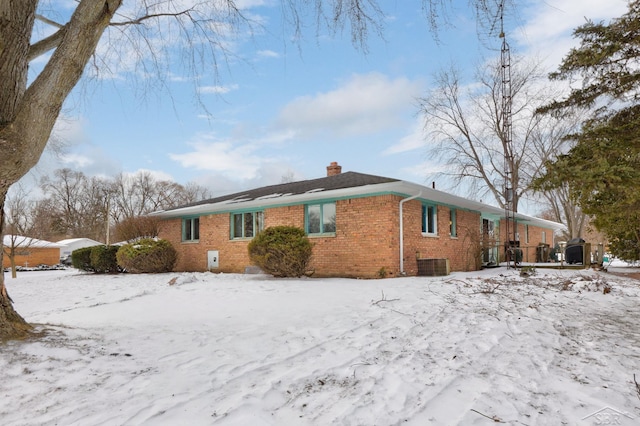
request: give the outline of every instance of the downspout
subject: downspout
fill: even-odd
[[[404,248],[403,225],[403,204],[408,201],[415,199],[421,196],[422,192],[421,190],[418,194],[401,200],[399,204],[399,243],[400,265],[400,269],[399,273],[404,276],[406,273],[404,270]]]

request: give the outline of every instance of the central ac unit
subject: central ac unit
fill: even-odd
[[[438,259],[418,259],[418,271],[417,276],[442,276],[449,275],[450,271],[449,259],[445,258]]]

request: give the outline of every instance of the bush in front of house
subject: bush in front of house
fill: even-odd
[[[119,249],[119,246],[113,246],[99,245],[91,247],[90,256],[91,267],[95,273],[116,273],[120,272],[116,258],[116,254]]]
[[[77,269],[84,271],[91,272],[95,272],[91,264],[91,255],[92,247],[85,247],[74,250],[71,255],[72,266]]]
[[[247,247],[251,261],[265,272],[277,277],[299,277],[307,274],[312,252],[312,245],[303,229],[291,226],[277,226],[267,228],[256,235]]]
[[[142,239],[132,243],[123,245],[119,249],[116,256],[118,265],[125,270],[132,273],[159,273],[172,271],[177,260],[177,253],[175,249],[169,241],[161,239]]]
[[[97,245],[78,249],[73,251],[71,255],[72,265],[73,267],[86,272],[103,273],[114,273],[121,272],[117,265],[116,254],[119,248],[120,247],[115,246]]]

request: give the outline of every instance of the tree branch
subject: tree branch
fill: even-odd
[[[38,20],[47,24],[55,27],[59,29],[63,29],[64,25],[54,21],[40,14],[36,14],[35,16],[37,20]]]
[[[41,40],[30,46],[27,58],[29,62],[42,55],[48,51],[57,47],[60,43],[65,34],[66,30],[66,26],[59,26],[60,29],[53,34]]]
[[[152,14],[146,15],[136,19],[124,21],[112,22],[108,25],[113,26],[117,26],[138,25],[142,24],[146,20],[164,17],[171,17],[176,18],[183,15],[188,15],[191,19],[191,14],[193,11],[193,9],[189,9],[174,13],[162,13]]]
[[[5,175],[11,182],[19,179],[37,162],[49,138],[50,133],[66,98],[80,78],[89,59],[94,52],[101,36],[115,12],[112,8],[120,5],[121,1],[85,1],[79,3],[65,29],[58,31],[60,39],[52,56],[42,71],[24,92],[10,126],[0,127],[0,141],[12,141],[10,154],[0,159],[0,169],[11,163]]]

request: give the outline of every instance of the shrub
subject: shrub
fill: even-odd
[[[119,270],[116,259],[116,253],[120,247],[114,246],[97,245],[99,246],[95,246],[82,248],[73,251],[71,255],[72,266],[83,271],[99,273],[112,273],[119,272]]]
[[[71,255],[72,266],[77,269],[90,272],[95,272],[91,264],[91,255],[92,247],[87,247],[74,250]]]
[[[290,226],[277,226],[268,228],[257,234],[248,246],[249,255],[252,261],[264,271],[276,277],[299,277],[307,273],[312,253],[312,246],[303,229]]]
[[[119,249],[116,256],[118,265],[122,268],[129,272],[136,273],[155,273],[168,272],[172,270],[177,260],[177,253],[168,240],[143,239],[132,243],[123,245]]]
[[[116,258],[116,254],[119,248],[118,246],[112,246],[101,245],[97,246],[91,247],[90,256],[91,267],[95,273],[115,273],[120,272]]]

